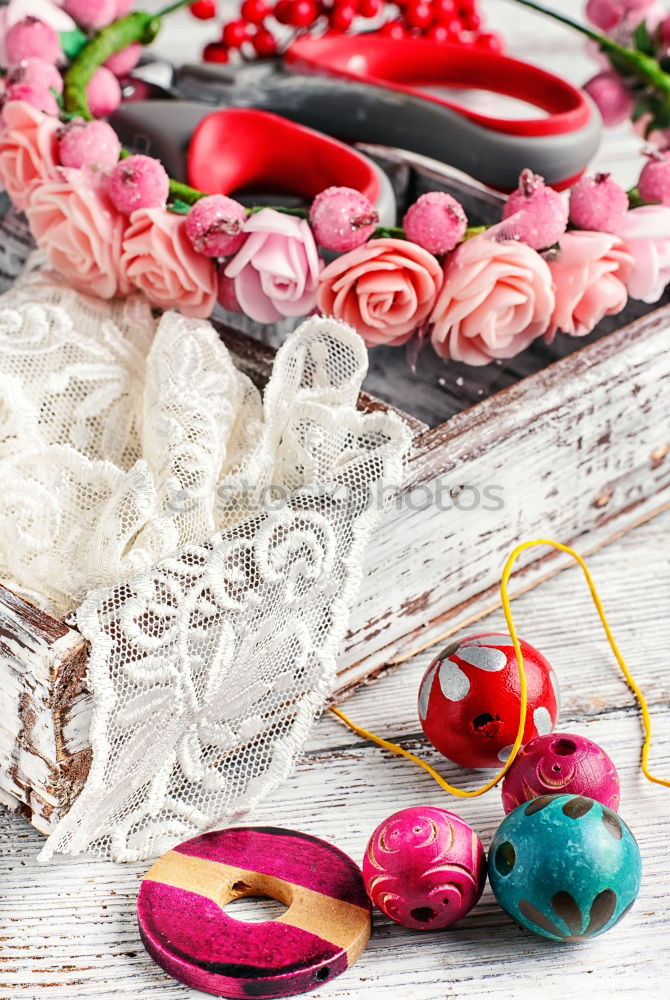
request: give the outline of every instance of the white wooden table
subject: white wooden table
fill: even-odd
[[[502,1000],[541,996],[550,1000],[632,996],[653,999],[667,996],[667,970],[670,958],[668,896],[670,791],[647,783],[639,772],[640,727],[638,711],[603,638],[579,571],[575,567],[515,602],[515,619],[521,635],[539,647],[558,670],[564,697],[559,730],[581,733],[603,744],[615,760],[622,779],[622,814],[637,835],[645,864],[642,891],[633,912],[612,933],[580,946],[558,945],[523,932],[498,908],[488,887],[475,911],[454,930],[424,934],[410,932],[377,915],[371,945],[351,971],[310,996],[333,1000],[400,998],[432,1000],[454,997]],[[134,913],[138,884],[148,866],[119,866],[90,859],[66,860],[44,868],[34,863],[42,838],[20,818],[0,810],[0,1000],[112,1000],[192,1000],[204,996],[169,979],[146,955],[139,940]],[[488,844],[503,815],[497,790],[481,799],[454,802],[417,768],[361,741],[328,715],[318,723],[293,778],[276,796],[246,818],[251,823],[289,826],[331,840],[359,861],[370,832],[385,816],[399,808],[423,803],[457,809]],[[653,770],[670,778],[670,677],[670,512],[640,527],[589,560],[621,648],[648,697],[654,720]],[[425,747],[416,713],[416,691],[430,655],[426,653],[352,698],[346,709],[354,719],[425,756],[451,781],[473,788],[482,778],[464,775]],[[592,66],[571,34],[500,0],[485,2],[489,21],[514,34],[513,50],[582,82]],[[598,160],[626,184],[634,182],[639,167],[628,131],[610,133]],[[169,30],[162,50],[184,52],[184,25],[202,37],[212,32],[184,19]],[[274,914],[247,901],[237,915],[266,917]],[[494,613],[475,629],[504,629],[503,616]],[[580,3],[563,0],[560,7],[576,14]]]

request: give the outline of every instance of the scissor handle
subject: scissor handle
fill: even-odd
[[[351,36],[336,35],[313,38],[306,36],[293,42],[284,55],[285,68],[299,73],[338,76],[409,94],[451,109],[483,127],[496,132],[539,138],[575,132],[585,127],[594,113],[584,93],[562,79],[536,66],[497,53],[484,53],[474,47],[433,42],[428,39],[401,40],[376,34]],[[460,87],[475,87],[522,100],[545,112],[547,116],[525,119],[506,119],[483,114],[426,91],[424,87],[437,85]]]
[[[123,144],[133,150],[159,158],[171,176],[210,193],[230,193],[248,188],[282,192],[308,202],[328,186],[350,186],[364,193],[376,207],[382,227],[396,224],[396,206],[392,185],[383,170],[366,155],[323,134],[273,114],[257,110],[233,108],[215,109],[212,105],[185,100],[156,99],[124,102],[110,119]]]
[[[249,79],[246,68],[233,74],[228,68],[208,65],[180,67],[175,74],[175,90],[183,97],[221,106],[254,108],[269,111],[339,138],[407,150],[454,166],[490,187],[503,191],[512,191],[517,185],[520,171],[526,167],[544,176],[547,182],[560,189],[575,183],[597,150],[600,140],[601,124],[597,111],[593,110],[585,126],[578,130],[545,136],[540,140],[531,136],[494,131],[448,106],[411,94],[355,80],[268,71],[264,77]]]

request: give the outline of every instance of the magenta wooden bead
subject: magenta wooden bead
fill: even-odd
[[[371,910],[359,867],[334,845],[303,833],[272,827],[236,827],[196,836],[163,855],[148,872],[139,890],[137,913],[142,942],[155,962],[174,978],[200,991],[229,998],[278,998],[310,991],[341,974],[360,956],[368,941],[371,928]],[[254,923],[236,920],[225,911],[226,903],[243,896],[267,896],[284,902],[289,908],[276,920]]]
[[[619,778],[613,762],[602,748],[587,738],[578,735],[554,733],[550,735],[538,737],[524,746],[504,777],[502,787],[502,802],[506,814],[525,801],[548,794],[565,794],[580,795],[596,800],[615,812],[619,805]]]
[[[467,914],[480,898],[486,878],[486,863],[482,844],[476,833],[457,814],[435,807],[416,807],[402,810],[391,815],[376,828],[367,846],[363,864],[363,877],[368,894],[376,906],[392,920],[410,929],[433,930],[447,927]]]
[[[514,647],[508,634],[487,633],[463,638],[443,650],[428,667],[420,686],[418,704],[419,717],[426,736],[436,749],[454,763],[470,768],[497,768],[507,760],[518,731],[520,708],[519,672]],[[558,710],[558,684],[556,676],[546,658],[528,642],[520,640],[527,683],[527,710],[522,742],[527,742],[554,729]]]

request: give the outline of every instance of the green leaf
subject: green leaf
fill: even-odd
[[[191,206],[187,203],[179,199],[176,199],[167,206],[169,211],[173,212],[174,214],[185,215],[189,213]]]
[[[635,122],[644,116],[649,111],[648,101],[645,97],[636,102],[630,116],[632,121]]]
[[[466,230],[464,237],[464,241],[471,239],[486,232],[488,228],[486,225],[481,225],[479,226],[469,226]]]
[[[633,41],[636,49],[641,52],[650,56],[654,54],[654,48],[653,41],[650,35],[646,22],[642,21],[637,27],[633,34]]]
[[[605,53],[614,70],[622,76],[627,77],[631,76],[631,66],[629,58],[618,53],[609,51]]]
[[[670,127],[670,109],[667,105],[655,102],[650,108],[652,115],[652,119],[649,123],[645,131],[645,138],[655,129],[665,129]]]
[[[629,205],[630,209],[640,207],[645,204],[640,197],[638,188],[634,187],[627,192],[629,201]]]
[[[61,32],[60,37],[61,47],[68,61],[72,62],[87,44],[90,40],[87,34],[77,28],[71,31]]]

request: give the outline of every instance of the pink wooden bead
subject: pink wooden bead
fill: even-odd
[[[471,827],[455,813],[432,807],[416,807],[403,810],[390,816],[377,827],[368,844],[363,863],[363,876],[368,895],[382,912],[396,922],[412,929],[433,930],[447,927],[467,914],[481,896],[486,878],[486,863],[481,841]]]
[[[619,778],[613,762],[600,746],[588,739],[578,735],[553,733],[533,739],[522,748],[503,780],[502,789],[502,802],[505,813],[509,813],[523,802],[548,794],[568,794],[584,796],[596,800],[616,812],[619,804]]]

